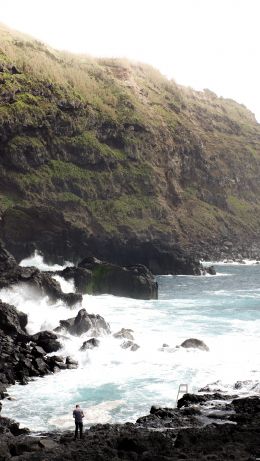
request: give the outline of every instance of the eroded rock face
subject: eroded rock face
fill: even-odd
[[[122,267],[99,260],[93,257],[89,257],[81,261],[78,266],[80,270],[85,269],[86,271],[88,283],[85,287],[85,292],[91,292],[94,294],[112,294],[118,296],[135,298],[136,299],[157,299],[158,295],[158,285],[156,279],[146,267],[141,265]],[[90,274],[91,274],[91,278],[89,279]]]
[[[196,348],[205,351],[209,351],[209,349],[207,345],[202,341],[195,338],[191,338],[186,340],[181,344],[181,347],[188,348]]]
[[[68,260],[76,262],[81,260],[82,255],[95,256],[101,260],[108,261],[116,265],[125,266],[138,264],[145,265],[154,274],[175,274],[200,275],[200,265],[199,260],[176,244],[171,243],[173,239],[171,235],[149,235],[149,238],[139,235],[127,234],[127,230],[115,236],[107,235],[105,231],[99,236],[94,231],[90,233],[88,228],[78,228],[75,223],[69,223],[64,217],[63,212],[54,207],[42,205],[27,207],[16,206],[5,211],[0,228],[0,234],[8,248],[15,256],[19,260],[31,255],[36,249],[44,254],[48,261],[63,263]],[[82,282],[79,272],[75,278],[80,288]],[[86,274],[82,277],[84,282]]]
[[[110,329],[109,325],[102,316],[93,314],[88,314],[85,309],[81,309],[78,313],[77,316],[66,320],[60,320],[60,326],[55,329],[55,331],[60,331],[63,329],[67,330],[71,335],[79,336],[84,333],[92,331],[99,335],[104,333],[108,334],[110,333]]]
[[[57,274],[63,277],[67,280],[73,279],[76,289],[79,293],[104,294],[111,294],[116,296],[129,297],[137,299],[157,299],[158,295],[158,285],[156,279],[152,274],[145,266],[139,265],[123,267],[106,262],[93,257],[87,257],[80,262],[77,267],[68,267],[62,271],[58,271]]]

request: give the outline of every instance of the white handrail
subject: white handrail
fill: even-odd
[[[179,387],[177,395],[176,404],[177,406],[179,398],[180,394],[183,394],[188,393],[188,384],[180,384]]]

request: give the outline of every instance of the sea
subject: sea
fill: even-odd
[[[179,384],[187,384],[189,392],[197,392],[207,384],[212,391],[217,388],[228,394],[248,395],[260,393],[260,264],[246,260],[244,264],[230,263],[215,263],[216,276],[157,276],[159,291],[159,300],[138,300],[107,295],[98,296],[84,295],[82,305],[70,308],[60,301],[53,304],[47,297],[40,297],[23,285],[0,290],[0,299],[15,306],[28,315],[28,333],[33,334],[41,330],[51,330],[59,325],[59,320],[74,317],[83,306],[88,313],[101,314],[110,325],[112,334],[100,337],[100,346],[92,350],[80,351],[82,343],[90,337],[86,334],[76,338],[63,331],[61,338],[62,348],[56,354],[75,358],[79,363],[78,369],[63,371],[40,378],[34,378],[27,386],[17,384],[8,388],[10,400],[3,400],[2,415],[13,418],[33,431],[54,430],[65,430],[73,428],[72,409],[79,403],[85,413],[85,428],[97,423],[114,423],[135,422],[138,417],[148,414],[151,406],[175,407]],[[123,341],[112,336],[122,328],[133,329],[134,342],[140,346],[135,352],[121,347]],[[63,267],[46,265],[38,253],[21,262],[23,266],[35,266],[42,270],[57,270]],[[183,341],[190,338],[202,340],[208,347],[209,351],[179,347]],[[73,283],[54,275],[61,285],[64,292],[75,291]]]

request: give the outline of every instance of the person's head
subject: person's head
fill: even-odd
[[[79,408],[81,406],[78,404],[76,404],[76,408]]]

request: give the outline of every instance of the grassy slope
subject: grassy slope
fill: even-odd
[[[152,235],[174,234],[184,243],[222,236],[246,235],[253,238],[260,223],[260,127],[247,109],[231,100],[220,98],[210,91],[198,92],[167,80],[157,71],[149,66],[120,60],[96,59],[56,51],[35,40],[0,26],[0,208],[2,212],[18,204],[25,206],[47,204],[63,210],[66,218],[71,222],[92,232],[99,228],[111,234],[129,232]]]

